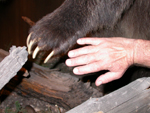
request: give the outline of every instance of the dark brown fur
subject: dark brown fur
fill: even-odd
[[[61,6],[52,13],[44,17],[40,20],[31,28],[30,32],[33,32],[31,40],[36,39],[37,39],[37,43],[33,44],[38,46],[40,47],[44,50],[55,50],[55,54],[66,53],[69,49],[71,47],[75,44],[77,39],[86,36],[87,33],[92,32],[93,36],[122,36],[132,38],[137,38],[137,32],[143,37],[142,33],[143,29],[146,34],[148,30],[144,28],[149,28],[149,18],[148,20],[149,15],[148,11],[149,7],[149,1],[141,0],[66,0]],[[141,30],[139,26],[143,26]],[[138,38],[140,38],[139,36],[138,34]],[[41,39],[40,41],[38,40]]]

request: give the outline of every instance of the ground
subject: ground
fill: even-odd
[[[62,113],[66,112],[65,111],[65,109],[59,107],[59,108],[58,107],[54,105],[50,105],[49,103],[39,100],[35,98],[30,97],[32,98],[23,97],[19,95],[15,92],[12,92],[0,105],[0,113],[5,113],[6,108],[9,108],[9,110],[13,110],[14,112],[16,109],[16,102],[17,102],[24,108],[26,106],[31,106],[36,112],[37,113],[60,113],[58,110],[58,108],[61,112]],[[16,113],[15,111],[14,113]]]

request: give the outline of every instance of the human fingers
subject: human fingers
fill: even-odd
[[[79,75],[87,74],[90,73],[97,72],[103,70],[107,70],[107,67],[104,65],[99,61],[95,62],[94,62],[90,64],[88,64],[81,66],[75,67],[73,70],[74,74]]]
[[[81,48],[73,50],[72,50],[68,52],[68,56],[72,58],[73,57],[75,57],[83,55],[93,53],[95,53],[100,49],[96,46],[86,46]]]
[[[96,86],[98,86],[102,84],[105,84],[114,80],[118,80],[117,79],[121,78],[124,73],[124,71],[120,71],[122,72],[108,72],[104,74],[99,76],[96,80],[95,82]]]
[[[96,45],[100,44],[103,40],[103,38],[81,38],[77,40],[77,43],[81,45],[87,44]]]
[[[92,53],[92,54],[83,55],[81,56],[75,57],[71,59],[67,59],[66,61],[66,65],[69,66],[75,66],[82,65],[89,64],[93,62],[95,62],[99,60],[96,53]]]

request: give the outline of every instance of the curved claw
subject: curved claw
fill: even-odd
[[[38,48],[37,46],[33,53],[32,58],[35,59],[36,57],[36,56],[40,50],[39,46]]]
[[[35,41],[31,41],[28,46],[28,53],[31,54],[32,52],[31,51],[32,45],[33,45]]]
[[[44,61],[44,63],[48,63],[46,62],[54,55],[54,51],[52,51],[47,57]]]
[[[32,32],[28,35],[26,43],[28,47],[29,44],[29,41],[31,37],[32,33]]]

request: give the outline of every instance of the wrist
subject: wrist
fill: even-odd
[[[128,48],[127,51],[128,49],[127,54],[127,61],[129,66],[134,64],[135,63],[134,60],[134,56],[135,52],[134,54],[134,49],[136,45],[135,46],[136,40],[137,39],[128,39],[124,42],[126,42],[126,48]]]
[[[133,63],[136,65],[140,65],[148,67],[150,67],[150,41],[146,40],[138,39],[136,39],[134,44],[133,57]]]

